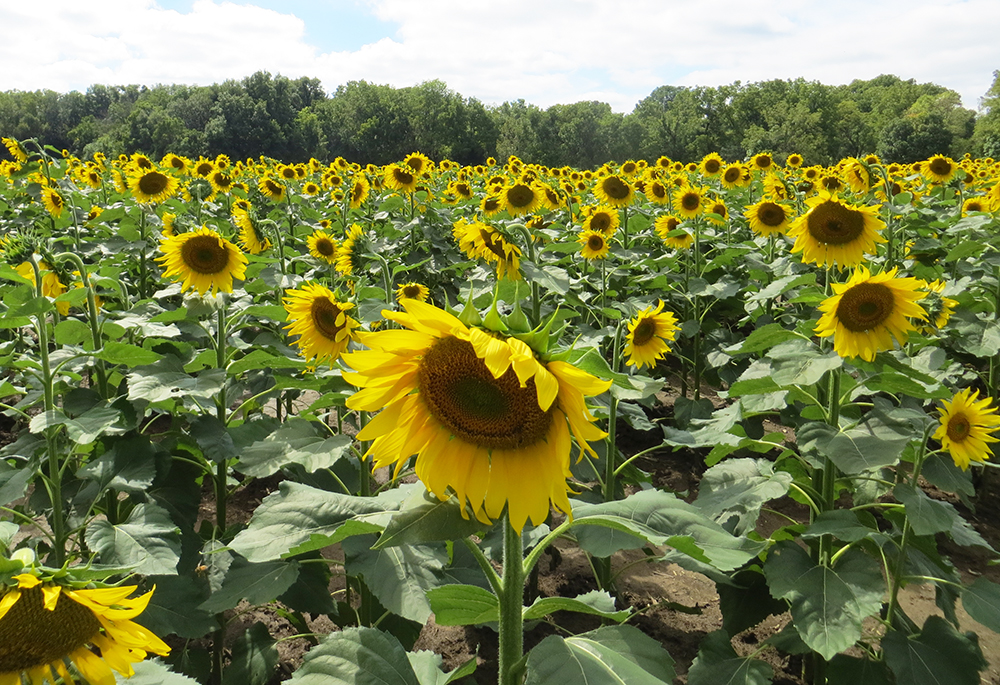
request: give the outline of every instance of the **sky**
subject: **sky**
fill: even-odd
[[[764,0],[329,0],[0,0],[0,90],[85,91],[91,85],[212,84],[262,71],[291,78],[318,78],[328,92],[354,79],[404,88],[437,78],[457,93],[493,105],[519,98],[543,108],[592,99],[609,103],[614,111],[628,113],[658,85],[709,86],[799,77],[833,86],[885,74],[941,85],[960,93],[964,106],[976,110],[1000,65],[1000,3],[996,0],[839,0],[835,2]]]

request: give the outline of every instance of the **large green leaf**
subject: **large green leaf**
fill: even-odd
[[[688,685],[770,685],[773,674],[773,668],[765,662],[747,657],[739,657],[733,648],[728,634],[722,629],[709,634],[701,643],[698,655],[694,660],[688,674]]]
[[[408,652],[407,656],[420,685],[448,685],[468,676],[475,672],[477,663],[476,656],[472,657],[459,667],[449,672],[443,672],[443,659],[441,655],[428,651],[423,650],[415,652]]]
[[[115,440],[111,448],[97,459],[90,462],[76,473],[78,477],[96,480],[101,490],[110,487],[116,490],[139,493],[149,489],[156,475],[155,449],[150,440],[144,435],[129,435]]]
[[[163,356],[147,349],[126,343],[109,341],[100,350],[95,353],[96,357],[112,364],[121,364],[131,368],[136,366],[153,364]]]
[[[114,424],[122,417],[117,409],[106,406],[99,406],[90,409],[81,415],[73,418],[66,415],[62,410],[54,409],[34,416],[28,425],[32,433],[40,433],[49,427],[59,425],[65,426],[69,437],[72,442],[82,445],[89,444],[105,433],[122,433],[121,429],[113,429]]]
[[[906,483],[896,484],[893,492],[897,500],[905,505],[905,513],[915,534],[920,535],[930,535],[952,529],[955,519],[959,514],[950,503],[931,499],[921,490]]]
[[[238,637],[233,645],[231,660],[224,673],[222,685],[266,685],[279,661],[279,657],[275,641],[264,624],[257,622]]]
[[[148,577],[146,581],[147,588],[156,586],[147,608],[134,620],[160,636],[174,634],[183,638],[196,639],[218,628],[214,615],[200,607],[208,595],[207,585],[199,582],[190,576],[177,575]]]
[[[784,601],[774,599],[768,591],[765,577],[759,570],[747,569],[734,574],[732,578],[733,583],[717,583],[717,589],[720,599],[720,608],[723,618],[723,629],[729,634],[734,635],[758,624],[769,616],[782,613],[788,608]]]
[[[376,629],[368,628],[350,628],[329,635],[306,653],[302,666],[293,673],[290,682],[295,685],[421,685],[411,666],[404,649],[394,637]]]
[[[455,497],[442,501],[425,490],[416,490],[403,503],[399,511],[392,516],[374,548],[379,548],[426,542],[458,540],[480,531],[486,526],[465,512]]]
[[[239,533],[231,544],[231,548],[251,561],[264,561],[277,559],[292,552],[301,553],[333,544],[343,538],[337,535],[344,523],[353,518],[383,513],[385,505],[380,500],[339,494],[284,480],[279,486],[279,491],[268,495],[254,513],[247,528]],[[357,520],[351,534],[380,531],[382,526]]]
[[[879,565],[864,553],[852,549],[844,554],[834,568],[816,565],[804,549],[792,541],[782,541],[770,550],[764,569],[772,595],[789,601],[795,629],[807,645],[828,660],[852,645],[860,638],[864,619],[877,613],[881,607],[884,584]]]
[[[931,614],[927,619],[920,633],[915,636],[907,636],[897,631],[889,631],[881,640],[885,660],[895,675],[897,683],[909,685],[979,685],[981,672],[987,665],[974,634],[960,634],[946,619]]]
[[[595,590],[575,598],[557,597],[538,598],[531,606],[523,608],[523,620],[533,620],[541,618],[557,611],[568,611],[592,615],[620,623],[628,619],[632,612],[628,610],[615,611],[615,599],[605,592]]]
[[[788,472],[775,472],[772,462],[762,459],[729,459],[707,470],[701,480],[698,497],[693,503],[695,507],[720,524],[729,528],[726,523],[736,517],[735,533],[741,535],[753,530],[757,523],[761,507],[767,502],[785,495],[793,479]]]
[[[829,457],[840,470],[848,475],[856,475],[866,471],[896,464],[906,446],[913,438],[913,430],[906,424],[887,425],[875,418],[847,430],[838,430],[823,422],[811,422],[798,431],[799,442],[805,452],[816,450],[821,456]]]
[[[550,636],[541,641],[528,655],[526,685],[550,685],[555,682],[564,685],[662,685],[671,683],[675,676],[672,659],[659,643],[632,626],[613,626],[602,628],[570,638]]]
[[[426,594],[437,624],[449,626],[462,625],[474,625],[499,621],[499,601],[492,592],[477,586],[453,584],[429,590]]]
[[[344,434],[332,436],[319,434],[315,423],[302,419],[290,419],[278,429],[262,440],[254,443],[244,449],[236,468],[243,473],[255,477],[264,477],[275,474],[284,466],[292,464],[299,464],[308,472],[330,467],[346,453],[352,442],[350,437]]]
[[[983,577],[979,577],[969,586],[962,591],[962,605],[972,618],[995,632],[1000,632],[1000,585],[992,582]]]
[[[92,524],[86,533],[86,542],[97,554],[102,564],[133,567],[136,572],[145,575],[171,575],[176,573],[176,565],[180,558],[181,544],[179,528],[172,522],[166,510],[153,502],[136,505],[125,523],[114,525],[107,521],[98,521]]]
[[[647,543],[670,546],[695,558],[727,572],[741,566],[754,557],[764,548],[764,543],[756,542],[744,537],[736,537],[708,518],[700,510],[669,493],[655,490],[646,490],[617,501],[596,504],[580,504],[574,507],[574,525],[581,548],[598,557],[609,556],[618,550],[639,548]]]
[[[891,674],[884,661],[875,661],[865,658],[857,658],[839,654],[829,662],[827,674],[828,685],[892,685]]]
[[[287,590],[295,581],[299,572],[299,564],[295,561],[273,561],[258,563],[253,563],[237,558],[233,562],[219,590],[211,595],[200,607],[206,611],[217,613],[234,608],[243,598],[255,605],[264,604],[275,599]]]
[[[136,367],[127,377],[129,390],[128,399],[133,400],[143,399],[152,402],[193,398],[210,401],[218,394],[226,380],[225,372],[220,369],[209,369],[194,375],[186,373],[180,360],[172,356],[168,356],[151,365]]]

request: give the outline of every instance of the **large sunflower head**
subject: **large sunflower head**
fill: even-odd
[[[233,220],[239,229],[240,243],[247,252],[256,255],[268,250],[271,246],[271,242],[264,232],[252,209],[234,209],[233,214]]]
[[[843,358],[860,357],[866,361],[873,361],[877,352],[893,349],[893,338],[901,344],[905,343],[909,334],[915,327],[910,319],[926,320],[928,314],[917,302],[928,295],[921,288],[922,282],[914,278],[896,278],[897,268],[873,276],[864,266],[859,266],[846,284],[833,284],[834,295],[823,301],[819,307],[822,314],[814,331],[820,337],[834,337],[834,350]]]
[[[347,314],[354,304],[340,301],[334,293],[324,286],[314,283],[306,283],[301,288],[286,290],[284,304],[290,322],[285,328],[290,334],[299,336],[296,344],[307,361],[316,360],[334,362],[347,348],[350,342],[355,339],[355,330],[361,325]]]
[[[232,293],[234,279],[244,280],[248,259],[238,247],[214,231],[204,226],[200,229],[172,236],[161,241],[160,246],[164,254],[156,258],[165,268],[164,276],[182,278],[182,291],[195,288],[201,296],[207,291]]]
[[[128,185],[133,195],[138,202],[155,204],[163,201],[175,194],[179,186],[178,180],[173,176],[154,168],[130,175],[128,179]]]
[[[350,409],[380,411],[356,437],[373,442],[365,457],[372,456],[375,467],[394,466],[397,472],[415,454],[417,475],[431,492],[444,501],[453,494],[482,520],[498,519],[506,509],[511,527],[520,532],[529,519],[537,526],[548,517],[551,504],[571,516],[567,482],[572,444],[575,440],[582,454],[595,455],[589,443],[607,435],[596,427],[584,398],[602,393],[611,385],[563,361],[542,361],[525,342],[468,327],[457,318],[432,305],[409,299],[400,302],[405,312],[383,311],[383,316],[400,324],[404,329],[365,334],[360,342],[371,349],[344,355],[343,360],[357,372],[344,374],[344,379],[360,388],[347,402]]]
[[[28,154],[26,150],[18,140],[8,137],[4,137],[0,140],[7,149],[14,161],[20,164],[24,164],[28,159]]]
[[[512,218],[534,212],[542,204],[542,191],[533,183],[520,181],[506,185],[500,192],[500,198],[504,207]]]
[[[885,228],[885,223],[877,216],[881,205],[860,207],[846,203],[826,192],[807,200],[810,210],[795,220],[787,233],[795,239],[792,249],[792,253],[803,252],[803,262],[842,267],[859,265],[864,259],[866,254],[876,254],[876,244],[887,242],[878,232]]]
[[[726,166],[721,173],[720,180],[722,187],[729,190],[743,186],[749,183],[750,179],[747,168],[743,164],[736,162]]]
[[[927,180],[936,183],[945,183],[952,179],[959,170],[959,166],[950,158],[940,154],[930,157],[921,167],[921,172]]]
[[[752,169],[766,172],[772,170],[774,163],[772,156],[768,153],[758,153],[753,156],[750,161],[750,166]]]
[[[793,212],[790,208],[780,203],[769,200],[762,200],[747,208],[745,215],[749,222],[751,230],[758,235],[767,236],[785,233],[788,229]]]
[[[65,207],[65,202],[61,195],[56,189],[46,186],[42,186],[41,191],[41,200],[43,205],[52,217],[59,218]]]
[[[349,207],[352,209],[357,209],[361,207],[367,199],[369,195],[371,187],[364,173],[357,173],[352,177],[349,196]]]
[[[649,201],[655,204],[665,204],[669,202],[669,190],[665,183],[659,179],[650,179],[644,186],[644,193]]]
[[[630,182],[621,175],[611,174],[598,179],[594,186],[593,192],[601,202],[615,208],[627,206],[633,201],[635,194],[634,188]]]
[[[418,182],[418,175],[410,166],[406,165],[390,164],[384,169],[384,184],[387,188],[409,194],[414,192],[417,188]]]
[[[933,437],[941,442],[942,446],[951,456],[955,464],[966,471],[972,461],[983,463],[993,454],[988,444],[999,441],[993,434],[1000,429],[1000,416],[996,415],[997,409],[989,396],[978,400],[979,391],[967,388],[954,395],[950,401],[944,400],[940,409],[940,424]]]
[[[673,204],[674,209],[679,216],[685,218],[693,218],[704,212],[705,189],[691,186],[687,186],[679,188],[674,199]]]
[[[699,167],[702,174],[707,177],[714,177],[719,175],[723,169],[725,164],[719,153],[713,152],[706,155],[701,161]]]
[[[453,235],[458,242],[461,250],[471,259],[483,259],[496,268],[498,277],[502,279],[506,277],[515,280],[520,280],[520,264],[521,250],[502,233],[490,225],[477,221],[470,222],[460,218],[453,226]]]
[[[673,215],[663,215],[656,218],[654,222],[654,230],[667,247],[675,249],[688,249],[693,243],[693,236],[687,231],[679,226],[683,223],[679,218]]]
[[[432,170],[433,164],[429,158],[420,152],[415,152],[408,155],[403,159],[403,164],[407,166],[418,176]]]
[[[586,218],[582,226],[583,230],[587,230],[599,232],[607,236],[612,236],[620,224],[620,218],[619,213],[609,206],[592,206],[586,209]]]
[[[264,175],[258,180],[258,188],[260,192],[275,202],[280,202],[285,199],[286,193],[286,185],[274,177]]]
[[[45,581],[32,573],[25,572],[13,576],[8,583],[0,583],[0,684],[9,685],[20,683],[40,684],[47,679],[51,682],[75,682],[66,664],[67,660],[87,682],[97,684],[115,683],[112,669],[127,677],[133,674],[132,664],[143,660],[149,652],[166,656],[171,649],[151,632],[133,621],[147,606],[152,592],[130,599],[137,586],[127,586],[96,589],[75,589],[49,579]]]
[[[676,317],[671,311],[663,312],[664,303],[660,301],[655,308],[651,306],[646,308],[630,321],[624,351],[627,357],[627,365],[636,367],[640,369],[644,366],[652,367],[670,351],[668,342],[675,340],[679,328]]]

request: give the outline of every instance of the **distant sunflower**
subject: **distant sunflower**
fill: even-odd
[[[954,177],[959,169],[958,165],[950,158],[940,154],[930,157],[921,168],[921,172],[927,180],[936,183],[946,183]]]
[[[66,665],[67,660],[88,683],[103,685],[116,682],[112,669],[127,677],[135,674],[131,664],[144,660],[148,652],[166,656],[171,649],[150,631],[131,620],[146,609],[152,592],[131,599],[127,598],[137,589],[135,585],[94,589],[80,589],[43,581],[31,573],[21,573],[8,578],[17,585],[0,585],[0,681],[3,685],[32,684],[41,685],[46,679],[54,683],[61,677],[64,683],[75,682]]]
[[[762,200],[747,208],[744,215],[749,221],[749,226],[754,233],[763,236],[782,234],[788,230],[792,214],[792,210],[782,204],[768,200]]]
[[[321,191],[321,187],[315,182],[310,181],[303,184],[302,191],[304,195],[311,197],[318,195]]]
[[[183,157],[177,155],[173,153],[167,153],[160,162],[162,166],[180,174],[187,174],[189,170],[189,161]]]
[[[865,266],[859,266],[846,284],[832,284],[834,295],[823,301],[818,308],[822,313],[814,332],[820,337],[834,337],[834,350],[843,358],[860,357],[866,361],[873,361],[877,352],[893,349],[893,338],[901,344],[905,343],[909,334],[915,327],[909,319],[927,320],[927,313],[917,302],[928,294],[920,290],[921,282],[914,278],[896,278],[897,268],[873,276]]]
[[[238,247],[214,231],[204,226],[199,229],[164,239],[160,244],[163,255],[156,258],[165,267],[164,276],[182,278],[182,291],[195,288],[201,296],[207,291],[232,293],[234,279],[244,280],[247,258]]]
[[[338,253],[338,246],[336,240],[324,231],[316,230],[307,239],[308,248],[311,255],[315,258],[330,264],[336,264]]]
[[[636,366],[639,370],[644,366],[652,367],[671,350],[667,343],[674,340],[679,329],[676,316],[669,311],[663,312],[664,303],[660,300],[656,307],[648,307],[631,320],[628,325],[628,333],[624,350],[628,366]]]
[[[41,292],[43,297],[56,298],[68,291],[67,287],[63,282],[58,273],[45,261],[38,261],[39,275],[41,279]],[[22,277],[34,283],[37,288],[34,269],[29,261],[25,261],[15,269]],[[69,314],[69,302],[56,302],[56,309],[63,317]]]
[[[711,152],[702,159],[699,166],[702,175],[708,177],[714,177],[719,175],[723,170],[725,163],[720,155],[715,152]]]
[[[667,187],[660,179],[656,179],[646,182],[644,189],[644,193],[649,201],[655,204],[665,204],[669,202],[669,192]]]
[[[589,230],[599,232],[609,237],[614,234],[620,223],[620,214],[609,206],[600,206],[591,207],[588,212],[582,227],[585,231]]]
[[[408,155],[403,159],[403,164],[409,167],[414,174],[418,175],[431,171],[433,164],[428,157],[419,152],[415,152]]]
[[[967,388],[954,395],[950,401],[944,400],[940,409],[940,424],[933,437],[941,442],[942,448],[949,452],[956,466],[965,471],[973,461],[983,463],[994,454],[988,444],[999,441],[993,434],[1000,429],[1000,416],[996,415],[997,410],[989,396],[979,399],[979,391]]]
[[[21,165],[28,161],[28,153],[18,140],[8,137],[4,137],[1,139],[3,144],[7,149],[14,160]]]
[[[141,203],[155,204],[162,202],[175,194],[179,186],[178,180],[173,176],[162,172],[154,168],[140,173],[133,174],[128,177],[128,186],[136,200]]]
[[[921,333],[932,334],[937,330],[941,330],[947,324],[959,303],[954,299],[943,296],[946,285],[944,281],[936,280],[925,284],[928,295],[921,303],[928,315],[927,324],[920,327]]]
[[[352,274],[358,264],[358,258],[355,253],[355,246],[357,242],[363,235],[363,229],[357,224],[352,224],[347,231],[345,238],[336,251],[337,255],[335,265],[336,270],[343,275],[348,276]]]
[[[707,203],[705,207],[706,214],[709,216],[705,217],[712,223],[718,225],[725,225],[725,224],[729,217],[728,211],[726,205],[720,200],[715,200]],[[709,215],[714,215],[720,218],[715,218]]]
[[[305,283],[301,288],[286,290],[284,304],[290,322],[285,328],[290,334],[299,336],[296,344],[307,362],[316,359],[332,363],[343,354],[355,336],[354,331],[361,325],[346,313],[355,306],[351,303],[339,301],[334,293],[324,286],[314,283]]]
[[[367,179],[363,173],[355,173],[351,180],[349,207],[352,209],[357,209],[361,207],[368,198],[370,191],[370,185]]]
[[[774,164],[772,156],[767,153],[758,153],[753,156],[750,161],[750,167],[755,170],[764,171],[769,171],[773,168]]]
[[[559,209],[563,204],[563,200],[559,192],[551,186],[544,183],[539,183],[541,205],[548,209],[553,211]]]
[[[520,264],[521,250],[493,227],[478,221],[469,222],[463,218],[453,225],[453,234],[463,252],[471,259],[483,259],[496,268],[498,278],[502,279],[508,277],[512,280],[520,280]]]
[[[41,187],[41,202],[50,215],[56,218],[60,217],[65,207],[65,203],[60,193],[56,190],[47,186]]]
[[[396,295],[397,301],[401,301],[405,299],[413,299],[422,302],[426,302],[430,295],[430,291],[425,285],[414,282],[409,282],[399,285],[396,291]]]
[[[483,198],[480,203],[480,208],[485,217],[491,217],[503,211],[503,204],[502,200],[498,194],[494,195],[488,195]]]
[[[972,213],[983,212],[991,212],[991,207],[987,198],[981,196],[979,197],[970,197],[963,202],[962,211],[962,216],[966,216]]]
[[[608,237],[602,232],[594,230],[584,230],[579,235],[578,241],[582,245],[581,256],[588,260],[604,259],[608,256],[610,249],[610,245],[608,241]]]
[[[284,200],[286,195],[286,186],[278,180],[269,176],[262,176],[258,182],[258,190],[274,202],[280,202]]]
[[[788,155],[785,163],[787,167],[795,169],[799,168],[803,164],[804,160],[801,154],[793,153]]]
[[[633,201],[635,194],[634,188],[626,179],[618,175],[614,174],[598,179],[594,187],[594,194],[604,204],[617,208],[627,206]]]
[[[389,164],[384,171],[384,184],[387,188],[409,194],[414,192],[417,188],[418,184],[418,174],[410,167],[405,165]]]
[[[867,254],[876,254],[876,244],[887,242],[879,233],[886,225],[877,215],[881,205],[860,207],[848,204],[827,193],[822,193],[806,201],[810,210],[795,220],[788,231],[788,236],[795,238],[792,253],[802,252],[804,262],[820,265],[854,266],[861,263]]]
[[[686,219],[696,217],[704,211],[703,203],[704,201],[704,189],[690,186],[680,188],[674,199],[673,204],[674,209],[679,216]]]
[[[746,171],[746,167],[739,163],[734,163],[725,167],[721,173],[720,181],[723,188],[730,190],[745,185],[744,177]]]
[[[233,218],[234,222],[240,230],[240,243],[245,250],[251,254],[257,255],[271,248],[271,242],[259,225],[255,217],[251,211],[241,210],[237,210],[233,212]]]
[[[371,349],[344,355],[344,363],[357,370],[343,378],[361,389],[347,400],[349,409],[379,412],[356,437],[373,443],[364,457],[372,457],[374,467],[394,466],[397,473],[414,454],[416,474],[431,493],[443,500],[454,493],[463,509],[467,505],[479,520],[497,520],[506,512],[510,526],[519,533],[529,519],[537,526],[549,516],[551,504],[571,516],[567,482],[574,440],[581,454],[596,455],[588,443],[607,436],[593,424],[597,420],[585,404],[585,397],[604,393],[610,385],[566,362],[541,360],[524,342],[466,326],[456,317],[432,305],[409,299],[400,302],[406,312],[383,311],[383,315],[404,328],[364,335],[361,342]]]
[[[535,211],[541,204],[541,190],[533,183],[516,182],[505,186],[500,193],[500,198],[504,208],[511,217],[518,217]]]
[[[654,222],[654,229],[656,233],[667,246],[676,249],[688,249],[693,243],[693,236],[688,232],[680,227],[681,220],[675,216],[671,215],[665,215],[657,218]]]

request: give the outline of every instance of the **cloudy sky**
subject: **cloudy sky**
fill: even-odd
[[[520,98],[542,107],[585,100],[600,100],[625,113],[659,85],[702,86],[800,77],[833,85],[889,73],[920,82],[934,82],[959,92],[966,107],[976,109],[1000,65],[1000,6],[998,0],[840,0],[836,2],[739,0],[317,0],[0,0],[0,90],[86,90],[90,84],[207,84],[241,78],[260,70],[291,77],[318,77],[329,92],[352,79],[403,87],[438,78],[458,93],[493,104]]]

